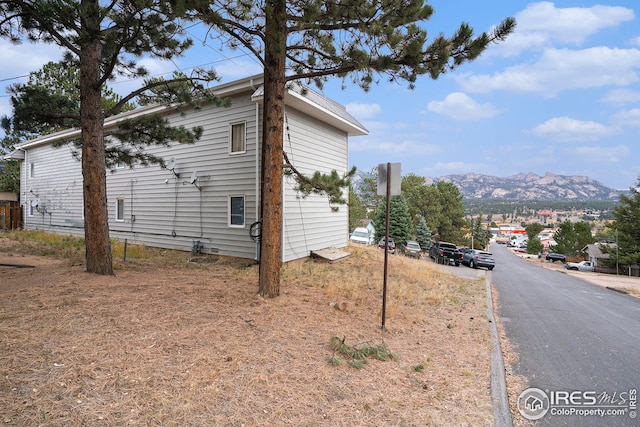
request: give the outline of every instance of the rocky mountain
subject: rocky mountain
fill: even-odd
[[[547,172],[543,177],[533,173],[521,173],[506,177],[499,177],[473,173],[443,176],[438,178],[427,178],[427,184],[439,181],[451,182],[457,186],[465,199],[493,199],[518,200],[617,200],[623,192],[609,188],[597,181],[585,176],[569,176],[559,175]]]

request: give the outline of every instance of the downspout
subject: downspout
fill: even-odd
[[[256,203],[255,216],[255,221],[260,221],[260,202],[261,198],[260,189],[260,156],[261,150],[259,146],[259,104],[257,101],[255,104],[255,149],[256,153],[255,170],[255,177],[256,175],[255,184]]]
[[[255,221],[260,221],[260,202],[261,198],[260,189],[260,155],[261,151],[259,145],[259,132],[260,128],[259,119],[259,102],[255,100],[255,151],[256,149],[255,174],[256,177],[255,182],[256,208],[255,209]],[[252,78],[249,83],[254,93],[257,89]]]
[[[287,179],[282,179],[282,186],[281,190],[282,194],[282,215],[281,222],[282,220],[281,235],[281,261],[285,263],[285,246],[286,224],[285,220],[286,214],[286,195],[287,197],[286,188]],[[284,109],[283,116],[286,120],[287,117],[286,106],[285,104]],[[283,151],[287,152],[286,151],[286,146],[283,140]],[[285,94],[289,91],[285,88]],[[284,174],[284,170],[280,172]],[[282,135],[283,139],[284,139],[284,134]]]
[[[25,157],[24,161],[22,165],[24,168],[24,186],[21,185],[21,193],[24,192],[24,197],[22,198],[22,193],[21,196],[22,200],[26,203],[27,199],[26,191],[28,176],[28,154],[26,149],[17,148],[25,152]],[[26,207],[23,210],[23,229],[26,230],[28,225],[27,220],[29,216],[29,205],[22,205]],[[21,177],[23,176],[21,173]],[[21,169],[22,171],[22,166]]]

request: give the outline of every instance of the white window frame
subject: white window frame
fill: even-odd
[[[35,166],[34,162],[29,162],[27,165],[27,171],[28,179],[30,179],[34,178],[35,174]]]
[[[115,211],[115,220],[118,222],[124,222],[125,206],[125,202],[124,198],[118,198],[116,202]]]
[[[246,153],[247,145],[247,128],[246,121],[241,122],[229,123],[229,155],[235,155],[242,154]],[[238,126],[242,125],[243,129],[242,135],[243,143],[242,150],[234,151],[233,146],[234,127]]]
[[[228,195],[228,226],[232,228],[244,228],[246,223],[246,199],[245,195]],[[237,199],[242,198],[242,224],[237,224],[233,223],[232,218],[239,215],[238,213],[234,214],[232,210],[233,206],[233,199]]]

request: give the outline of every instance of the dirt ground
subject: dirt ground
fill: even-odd
[[[208,258],[189,261],[190,254],[166,252],[166,263],[147,261],[118,262],[115,276],[100,276],[86,273],[83,266],[65,259],[21,254],[20,243],[0,238],[0,263],[31,265],[27,268],[0,266],[0,423],[7,426],[481,426],[494,425],[490,391],[490,337],[487,324],[485,280],[465,280],[438,273],[430,261],[391,256],[386,331],[381,331],[381,252],[374,248],[349,248],[353,255],[334,264],[308,259],[285,266],[280,297],[268,300],[257,296],[257,267],[235,260]],[[351,346],[385,344],[398,358],[386,361],[371,360],[358,370],[349,364],[347,356],[336,353],[329,341],[335,335]],[[329,361],[330,357],[345,362],[334,367]]]

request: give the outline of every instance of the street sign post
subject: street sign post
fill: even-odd
[[[387,288],[388,266],[388,253],[389,231],[390,201],[390,196],[395,195],[400,195],[401,191],[401,163],[387,163],[378,165],[378,179],[377,194],[386,196],[385,234],[384,255],[384,272],[383,285],[382,308],[382,323],[381,330],[386,332],[386,298]]]

